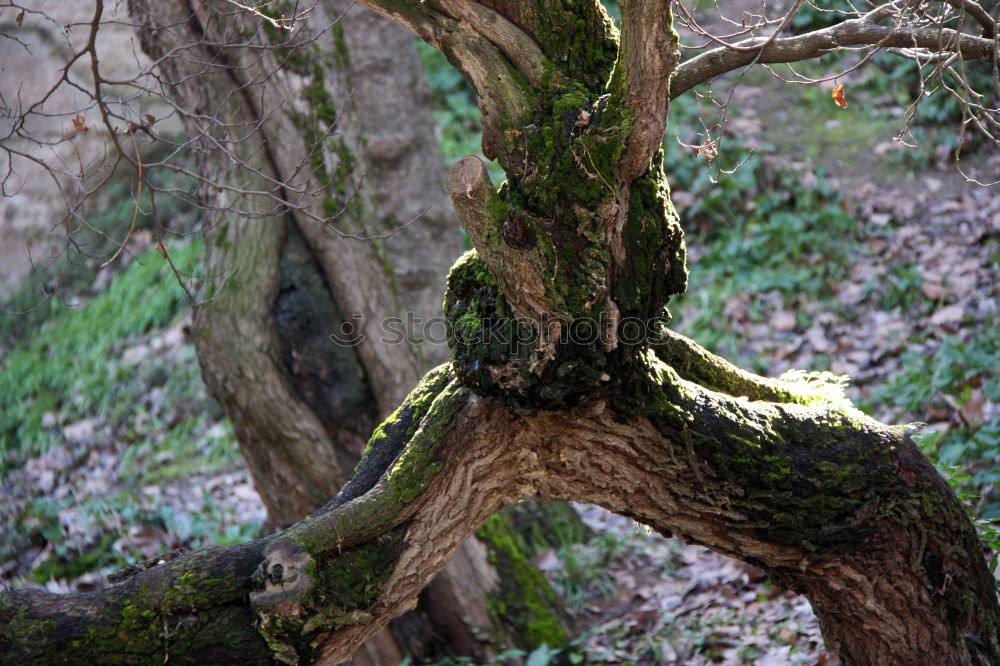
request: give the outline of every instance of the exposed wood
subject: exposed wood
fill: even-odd
[[[483,249],[480,255],[497,278],[502,291],[518,316],[533,321],[540,321],[553,309],[540,268],[541,258],[529,248],[514,248],[504,242],[496,242],[508,212],[506,205],[500,200],[490,179],[485,165],[480,158],[471,155],[455,163],[448,174],[447,188],[458,216],[475,246]]]
[[[648,390],[671,396],[672,404],[635,416],[609,396],[571,411],[519,415],[447,382],[446,369],[436,371],[423,390],[436,397],[400,455],[368,491],[268,540],[252,580],[245,566],[235,587],[256,586],[251,598],[271,646],[323,663],[338,663],[396,614],[412,606],[420,589],[446,563],[465,537],[500,508],[525,497],[591,501],[655,528],[751,562],[810,598],[833,648],[853,664],[914,664],[930,653],[942,665],[986,663],[1000,653],[1000,616],[983,561],[964,557],[976,540],[957,502],[910,441],[894,429],[826,407],[740,401],[699,388],[653,362],[655,381]],[[337,562],[383,539],[392,534],[391,564],[375,598],[323,630],[324,595],[338,594],[316,571],[337,571]],[[738,486],[711,448],[758,431],[760,447],[742,449],[765,475],[788,465],[816,481],[814,486],[781,487],[766,478],[744,474]],[[128,599],[143,590],[149,608],[160,609],[168,589],[151,584],[190,569],[193,554],[143,572],[107,592]],[[28,608],[20,621],[53,616],[39,604],[78,605],[85,595],[58,596],[35,591],[4,594],[0,614]],[[844,465],[863,464],[865,481],[855,487],[840,483],[832,471],[826,481],[814,476],[830,459],[831,445]],[[800,522],[786,512],[789,501],[836,507],[827,522]],[[71,651],[61,631],[72,625],[76,636],[88,625],[78,617],[56,616],[47,630],[51,640]],[[214,610],[203,614],[194,602],[188,612],[208,623]],[[413,481],[415,493],[398,494]],[[216,551],[242,553],[246,546]],[[303,647],[319,642],[318,654]],[[792,531],[774,530],[784,521]],[[690,424],[674,431],[674,423]]]
[[[621,4],[622,26],[619,57],[610,84],[612,95],[609,105],[620,104],[630,112],[632,126],[627,136],[625,149],[616,168],[619,188],[626,186],[647,169],[654,153],[660,149],[666,124],[670,87],[669,83],[680,56],[676,35],[672,27],[672,18],[669,0],[630,0]]]

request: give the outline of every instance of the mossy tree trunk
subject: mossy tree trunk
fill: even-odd
[[[771,381],[743,372],[663,327],[668,298],[686,289],[684,246],[658,153],[678,49],[667,0],[624,3],[620,37],[595,2],[499,2],[367,0],[363,3],[399,22],[438,48],[471,80],[480,95],[487,155],[497,156],[509,179],[496,191],[479,159],[468,158],[454,166],[447,182],[456,209],[476,248],[451,270],[446,301],[453,360],[430,372],[374,434],[354,475],[332,501],[308,519],[262,541],[185,556],[152,568],[96,596],[17,592],[0,595],[0,613],[10,628],[0,634],[0,654],[12,661],[53,646],[76,659],[102,661],[134,645],[136,661],[226,660],[338,663],[407,607],[468,536],[502,508],[527,497],[588,501],[756,565],[787,586],[810,597],[830,648],[847,664],[987,664],[1000,662],[1000,609],[972,526],[952,493],[904,433],[861,415],[823,376]]]
[[[230,151],[198,149],[198,171],[214,183],[207,191],[205,272],[210,276],[194,321],[194,337],[205,382],[234,424],[240,448],[274,527],[287,527],[324,505],[347,480],[376,424],[393,410],[425,372],[448,357],[441,321],[441,298],[448,268],[463,251],[458,223],[444,187],[445,169],[437,144],[430,94],[411,34],[371,12],[341,0],[315,9],[309,24],[294,31],[262,30],[259,20],[229,6],[192,5],[182,2],[135,4],[141,34],[185,116],[190,137],[205,132]],[[512,622],[502,626],[491,610],[495,596],[506,593],[490,561],[491,544],[470,542],[422,596],[420,607],[365,644],[353,663],[385,664],[448,653],[484,658],[509,646],[529,643],[531,627]],[[295,201],[294,187],[303,187],[298,209],[275,206],[276,198],[238,196],[240,192],[284,188],[279,194]],[[254,30],[272,47],[271,62],[258,61],[259,52],[244,46],[219,47],[214,44],[239,43]],[[296,104],[268,107],[258,99],[298,97]],[[201,55],[196,60],[170,57],[173,50],[193,48]],[[546,605],[544,619],[558,621],[558,602]],[[260,169],[259,175],[233,165],[231,157]],[[291,4],[269,8],[273,15],[295,12]],[[291,169],[306,156],[307,179]],[[355,312],[363,302],[362,319],[342,315]]]

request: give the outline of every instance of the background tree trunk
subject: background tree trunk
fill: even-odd
[[[393,410],[424,372],[447,358],[441,303],[445,274],[462,249],[458,223],[443,186],[445,171],[434,130],[430,94],[411,33],[348,2],[331,2],[316,10],[310,25],[340,19],[306,48],[317,60],[308,67],[289,60],[266,81],[269,98],[295,94],[296,85],[310,86],[306,107],[276,110],[240,150],[245,156],[264,150],[275,182],[288,177],[282,167],[311,152],[313,173],[324,194],[318,202],[302,202],[337,214],[328,226],[296,211],[266,210],[260,220],[219,209],[206,216],[206,271],[219,277],[208,284],[194,323],[194,338],[205,383],[232,421],[251,476],[267,508],[271,528],[284,528],[319,508],[345,483],[375,425]],[[430,584],[417,612],[402,617],[358,652],[355,663],[389,664],[445,651],[482,658],[510,643],[528,646],[528,629],[517,622],[490,616],[490,596],[503,593],[490,559],[495,547],[473,539],[441,575]],[[254,65],[242,66],[245,56],[230,48],[214,56],[224,69],[209,86],[171,62],[178,95],[205,110],[223,108],[226,95],[238,96],[242,124],[264,116],[254,105]],[[219,150],[200,153],[200,172],[214,180],[232,170]],[[237,169],[225,182],[246,188],[244,169]],[[555,602],[545,611],[555,621],[566,620]],[[393,316],[403,325],[383,331],[381,322]],[[405,330],[412,338],[383,341],[392,332]],[[164,25],[167,8],[150,6]],[[165,39],[146,31],[147,43]],[[360,322],[342,313],[366,313]],[[275,186],[263,179],[258,189]],[[360,237],[344,239],[339,230]],[[202,16],[210,27],[216,17]]]

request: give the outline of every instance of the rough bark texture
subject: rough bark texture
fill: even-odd
[[[596,397],[576,409],[521,415],[461,388],[446,365],[431,373],[381,431],[380,450],[399,452],[386,462],[372,450],[352,483],[322,512],[265,542],[209,552],[214,557],[247,562],[235,571],[231,589],[248,591],[266,643],[243,655],[243,664],[272,653],[287,662],[339,663],[398,612],[413,605],[421,588],[474,530],[500,508],[527,497],[592,501],[653,527],[760,565],[779,581],[810,596],[832,648],[849,664],[915,664],[933,655],[936,664],[991,663],[997,653],[997,606],[987,572],[976,552],[975,537],[955,499],[904,434],[814,396],[815,406],[750,401],[710,391],[681,379],[670,367],[649,356],[642,411],[611,394]],[[79,638],[111,621],[120,635],[111,647],[136,644],[135,662],[161,660],[169,645],[161,626],[180,626],[191,632],[229,616],[233,596],[214,594],[211,603],[190,594],[178,605],[167,600],[181,579],[202,590],[202,577],[183,579],[201,553],[158,565],[111,589],[117,602],[93,603],[85,620],[69,612],[90,600],[84,595],[62,596],[32,591],[5,594],[0,614],[29,639],[1,643],[7,663],[17,663],[43,644],[66,655],[67,664],[112,648]],[[141,602],[149,612],[133,618],[121,609]],[[170,661],[185,660],[178,634]]]
[[[421,325],[440,316],[444,274],[462,247],[456,220],[442,186],[444,170],[433,129],[429,94],[411,34],[367,11],[341,2],[318,9],[311,25],[322,26],[339,17],[333,30],[268,35],[272,42],[316,40],[301,48],[317,60],[305,64],[279,51],[274,72],[238,47],[219,52],[197,42],[215,26],[223,44],[255,21],[235,14],[222,22],[205,6],[185,23],[187,4],[157,4],[155,21],[170,30],[144,30],[148,48],[157,58],[190,41],[220,68],[208,81],[199,73],[201,63],[165,57],[162,69],[175,84],[174,94],[193,103],[203,116],[237,105],[229,124],[259,129],[232,150],[253,164],[264,154],[263,175],[249,180],[246,169],[233,169],[222,151],[201,152],[199,170],[234,188],[264,191],[282,181],[296,185],[292,167],[308,153],[317,195],[296,201],[316,214],[338,211],[329,228],[297,210],[269,210],[270,201],[258,202],[263,218],[239,216],[221,205],[206,216],[208,271],[221,277],[209,286],[195,322],[195,338],[205,381],[234,424],[242,452],[274,526],[287,527],[322,505],[345,483],[378,419],[393,409],[428,368],[444,359],[443,326],[424,330]],[[483,545],[473,543],[429,589],[424,611],[393,624],[393,634],[365,644],[355,663],[392,663],[446,649],[481,658],[504,645],[487,610],[496,579]],[[303,84],[308,91],[299,104],[258,109],[258,95],[272,99],[296,95]],[[372,316],[360,320],[341,314],[354,311],[360,296]],[[219,142],[234,142],[235,132],[228,128],[214,132]],[[383,338],[405,329],[408,336],[385,345]],[[389,316],[403,324],[390,330],[380,325]],[[360,276],[345,268],[354,264],[367,268]],[[509,634],[525,641],[525,626]],[[199,130],[197,121],[187,120],[191,134]],[[374,239],[342,238],[344,232]],[[419,338],[429,333],[440,336],[436,341]],[[345,333],[359,328],[353,341]]]
[[[267,118],[248,153],[266,149],[271,177],[294,184],[295,165],[311,152],[315,195],[298,201],[319,217],[329,209],[338,213],[328,226],[295,211],[249,221],[224,210],[209,216],[209,266],[227,280],[198,313],[195,336],[206,381],[236,425],[256,483],[276,525],[286,527],[324,503],[343,484],[377,421],[394,409],[427,368],[444,360],[447,350],[441,341],[415,345],[412,337],[386,344],[389,332],[380,327],[387,317],[425,321],[439,316],[444,273],[460,252],[461,240],[440,182],[444,170],[434,138],[428,93],[410,34],[364,10],[355,8],[303,50],[316,54],[317,63],[284,65],[265,83],[253,83],[260,71],[234,64],[227,86],[216,86],[200,103],[205,110],[219,107],[244,84],[253,96],[288,97],[305,85],[312,91],[296,104],[256,111],[256,117]],[[225,156],[216,152],[204,155],[203,173],[226,173]],[[348,5],[332,3],[328,11],[312,18],[317,26],[340,15]],[[191,65],[166,60],[177,69],[176,80],[191,74]],[[237,343],[248,335],[267,339],[268,346]],[[367,241],[342,237],[338,232],[377,238]],[[339,458],[339,468],[323,464],[324,457]],[[249,57],[233,48],[228,60]],[[231,180],[246,180],[244,170],[236,170]],[[349,269],[357,264],[366,266],[360,275]],[[361,298],[366,301],[363,312],[355,307]],[[316,138],[328,132],[335,133],[322,142]]]
[[[686,289],[683,239],[649,132],[642,100],[661,99],[675,59],[666,25],[623,27],[625,34],[657,36],[655,50],[623,45],[616,63],[617,37],[598,4],[581,0],[531,3],[367,0],[363,3],[400,22],[442,50],[475,84],[482,100],[485,153],[497,156],[509,179],[496,192],[477,159],[462,160],[448,179],[450,195],[475,247],[450,272],[446,304],[453,361],[428,373],[397,410],[376,429],[351,480],[323,509],[263,543],[220,550],[212,556],[242,562],[222,596],[171,603],[172,582],[204,553],[168,561],[111,588],[116,603],[94,603],[82,619],[78,611],[85,597],[19,591],[0,596],[0,615],[11,629],[0,631],[0,658],[15,664],[51,644],[73,657],[96,659],[123,645],[137,646],[136,661],[161,661],[175,625],[191,632],[231,616],[237,589],[248,593],[255,628],[264,641],[247,641],[244,662],[272,658],[287,663],[339,663],[401,612],[416,605],[419,592],[467,538],[501,508],[529,497],[593,502],[669,533],[755,564],[812,601],[831,649],[848,665],[987,664],[1000,662],[1000,608],[973,529],[956,498],[903,432],[865,417],[821,374],[769,381],[737,370],[681,336],[662,331],[668,298]],[[112,644],[78,640],[82,633],[111,623],[119,632]],[[562,337],[580,322],[593,322],[604,337]],[[647,326],[641,340],[620,335],[631,318]],[[210,649],[203,643],[171,652],[173,662]],[[623,11],[626,22],[643,20],[639,2]],[[652,153],[652,163],[635,175],[634,160]],[[150,611],[138,616],[126,610],[141,602]]]

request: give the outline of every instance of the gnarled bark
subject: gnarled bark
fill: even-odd
[[[440,297],[447,268],[460,252],[461,239],[441,182],[444,169],[437,146],[427,87],[412,37],[392,23],[343,1],[317,8],[310,24],[289,35],[273,34],[270,59],[244,46],[217,51],[204,37],[226,44],[253,29],[255,21],[229,9],[222,22],[208,3],[191,14],[184,2],[149,5],[150,20],[140,13],[144,39],[179,98],[193,101],[185,120],[193,134],[205,129],[249,164],[264,156],[259,175],[232,166],[223,151],[200,152],[199,171],[236,190],[265,191],[278,186],[299,207],[273,208],[273,200],[256,201],[261,218],[241,216],[221,205],[206,214],[207,270],[216,275],[195,318],[194,334],[205,381],[235,425],[240,447],[273,526],[286,527],[320,507],[344,484],[380,417],[390,413],[425,371],[448,354],[442,339],[425,339],[428,334],[442,335],[442,326],[421,328],[440,315]],[[396,640],[386,634],[364,647],[368,663],[395,663],[408,653],[416,659],[444,649],[479,658],[522,641],[525,626],[500,637],[487,610],[499,587],[483,546],[474,543],[429,587],[423,614],[409,616],[391,627]],[[316,63],[302,63],[286,53],[285,39],[316,56]],[[304,85],[311,92],[296,103],[271,107],[258,101],[295,97]],[[222,109],[232,113],[225,128],[200,123]],[[169,57],[172,49],[198,49],[200,60]],[[304,185],[296,173],[305,154],[312,169]],[[206,78],[199,71],[208,60],[218,69]],[[342,313],[356,313],[361,298],[367,308],[360,319]],[[316,218],[338,211],[328,225]]]
[[[476,248],[451,269],[446,304],[454,360],[428,373],[394,414],[377,429],[350,481],[326,507],[265,542],[216,551],[212,556],[242,562],[219,596],[172,598],[180,579],[204,554],[180,557],[120,583],[82,619],[52,609],[79,609],[85,598],[19,591],[0,596],[0,616],[13,628],[0,635],[0,655],[11,661],[31,657],[41,642],[53,643],[77,658],[101,659],[106,642],[80,640],[92,628],[115,627],[123,644],[142,646],[136,660],[161,660],[169,637],[173,660],[194,659],[212,648],[198,630],[243,611],[246,592],[261,642],[247,647],[247,659],[272,657],[287,663],[338,663],[405,609],[469,535],[502,507],[530,497],[588,501],[756,565],[811,600],[831,649],[847,664],[979,664],[1000,662],[1000,608],[973,529],[956,498],[902,431],[870,420],[851,406],[837,386],[810,374],[770,381],[741,372],[680,336],[661,332],[664,305],[686,287],[684,244],[657,155],[638,175],[632,160],[650,149],[645,123],[660,123],[667,109],[635,109],[635,99],[663,99],[662,90],[633,93],[631,86],[663,82],[663,70],[636,73],[615,60],[617,37],[596,2],[520,3],[429,0],[417,4],[365,0],[440,48],[473,81],[483,102],[485,153],[497,156],[509,180],[495,192],[478,159],[461,161],[449,178],[449,192]],[[602,338],[563,337],[581,322],[596,322]],[[622,335],[626,319],[647,325],[640,340]],[[671,39],[656,41],[667,70],[675,59]],[[635,67],[654,66],[635,46]],[[483,30],[502,25],[495,43]],[[509,53],[531,40],[539,49]],[[642,13],[627,9],[626,22]],[[15,630],[31,640],[12,640]]]
[[[30,591],[5,594],[0,617],[33,639],[1,643],[8,664],[35,654],[40,645],[66,651],[66,659],[107,659],[101,642],[80,639],[110,625],[123,634],[110,646],[136,645],[135,661],[159,659],[174,646],[170,661],[182,661],[210,649],[196,640],[207,627],[243,611],[247,592],[265,642],[244,659],[273,653],[286,662],[338,663],[400,611],[412,606],[425,582],[448,561],[464,538],[500,508],[527,497],[592,501],[650,526],[751,562],[811,599],[831,648],[850,664],[913,664],[933,655],[936,664],[990,663],[998,655],[997,604],[985,566],[976,555],[976,537],[954,497],[904,434],[813,395],[816,406],[752,401],[715,392],[681,379],[673,369],[648,356],[641,409],[608,393],[574,409],[520,415],[461,387],[447,365],[433,371],[387,424],[352,481],[326,509],[267,541],[190,555],[157,566],[107,591],[104,599]],[[199,565],[206,560],[228,563],[229,581],[207,599]],[[129,615],[122,610],[136,606],[143,612]],[[89,602],[86,621],[78,609]]]

